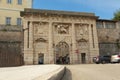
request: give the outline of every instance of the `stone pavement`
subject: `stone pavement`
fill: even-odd
[[[81,64],[79,65],[66,65],[66,69],[67,67],[66,72],[66,73],[62,80],[120,80],[120,64]]]
[[[61,72],[60,75],[61,77],[63,75],[65,67],[64,69],[64,66],[56,65],[29,65],[31,66],[26,66],[14,67],[10,67],[0,68],[0,80],[49,80],[47,79],[52,80],[53,80],[59,76],[59,72]]]

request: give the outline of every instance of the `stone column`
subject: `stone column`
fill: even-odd
[[[28,32],[28,26],[27,25],[28,21],[24,20],[23,21],[23,29],[24,33],[23,31],[24,36],[23,34],[24,40],[24,50],[26,50],[27,46],[27,40],[28,34],[27,36]]]
[[[33,29],[32,24],[32,22],[26,21],[25,20],[24,27],[24,62],[26,65],[29,64],[33,64],[33,32],[31,31],[33,31],[32,27]]]
[[[75,52],[76,50],[76,38],[75,34],[76,36],[75,31],[75,27],[73,22],[72,24],[72,52],[71,59],[71,63],[77,63],[78,62],[77,58],[78,60],[77,55]]]
[[[33,62],[34,58],[33,60],[34,57],[33,56],[33,33],[34,35],[33,30],[33,26],[32,22],[30,22],[29,29],[29,46],[30,52],[31,62],[32,60],[31,64],[35,64]]]
[[[53,30],[52,26],[52,22],[49,22],[49,32],[48,37],[49,35],[49,42],[48,40],[49,44],[49,49],[48,47],[49,51],[49,57],[48,55],[49,59],[49,64],[53,64],[54,63],[54,59],[53,46],[53,37],[52,28]]]
[[[32,49],[33,49],[33,27],[32,22],[30,22],[29,27],[29,48]]]
[[[28,52],[28,21],[24,20],[23,22],[23,26],[24,36],[24,54],[23,52],[24,56],[24,63],[27,64],[29,60],[28,59],[28,54],[27,56]]]

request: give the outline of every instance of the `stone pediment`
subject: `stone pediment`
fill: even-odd
[[[47,42],[47,40],[43,38],[39,38],[34,41],[38,42]]]
[[[87,40],[82,38],[82,39],[77,40],[77,42],[87,42]]]

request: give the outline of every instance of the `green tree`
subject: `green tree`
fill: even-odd
[[[118,9],[114,14],[113,20],[120,20],[120,9]]]

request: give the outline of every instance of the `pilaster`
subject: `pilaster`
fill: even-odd
[[[75,53],[76,49],[76,41],[75,30],[75,26],[73,22],[72,25],[72,50],[71,61],[69,62],[73,63],[77,63],[78,62],[77,58],[78,60],[77,56],[77,53]]]
[[[25,20],[25,24],[24,27],[25,25],[24,30],[24,63],[27,64],[33,64],[33,28],[32,30],[33,26],[32,28],[32,22],[26,21]]]
[[[49,22],[49,35],[48,33],[49,37],[49,49],[48,47],[49,51],[49,63],[52,64],[54,63],[54,58],[53,45],[53,39],[52,28],[53,30],[52,26],[52,22]]]

